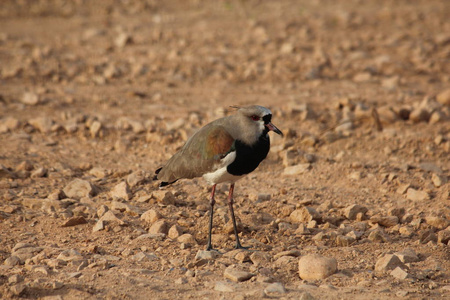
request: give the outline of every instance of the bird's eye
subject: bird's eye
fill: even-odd
[[[252,115],[251,118],[253,121],[259,121],[260,119],[260,117],[255,115]]]

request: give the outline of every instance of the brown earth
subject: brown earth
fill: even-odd
[[[3,1],[0,5],[0,223],[0,298],[85,299],[260,299],[264,297],[287,299],[450,299],[450,220],[449,180],[450,158],[450,6],[447,0],[411,1],[199,1],[61,1]],[[154,170],[165,162],[197,128],[234,110],[231,105],[261,104],[274,112],[273,122],[285,132],[285,137],[272,136],[272,152],[255,172],[236,183],[235,209],[240,222],[242,244],[252,247],[250,251],[233,251],[234,242],[226,202],[227,185],[219,188],[213,242],[221,254],[214,259],[194,258],[206,246],[209,189],[202,179],[183,180],[160,191],[152,179]],[[298,260],[308,253],[336,258],[339,271],[321,280],[302,280],[298,272]],[[385,255],[408,250],[418,256],[401,264],[397,272],[374,267]],[[231,267],[254,274],[252,278],[236,284],[224,274]],[[74,193],[66,187],[75,179],[83,180]],[[160,214],[158,222],[151,218],[151,210]]]

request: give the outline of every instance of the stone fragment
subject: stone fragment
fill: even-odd
[[[9,288],[12,294],[16,296],[20,296],[21,295],[25,292],[26,286],[24,283],[20,283],[13,285]]]
[[[131,192],[127,183],[123,181],[113,187],[113,188],[110,192],[111,197],[114,199],[119,199],[130,200],[132,196]]]
[[[213,260],[219,257],[220,257],[220,253],[217,251],[197,250],[199,251],[196,253],[195,260],[200,260],[204,259],[207,260]]]
[[[128,34],[123,32],[119,34],[118,35],[114,40],[114,45],[119,48],[123,48],[124,47],[128,44],[132,43],[132,37]]]
[[[409,248],[406,248],[405,250],[398,252],[394,253],[394,255],[398,257],[403,263],[410,263],[417,262],[420,260],[419,258],[413,249]]]
[[[18,274],[15,274],[8,277],[8,283],[12,284],[16,284],[24,281],[24,277]]]
[[[397,216],[373,216],[370,218],[370,222],[372,223],[376,223],[382,226],[387,227],[391,227],[397,225],[399,222],[399,220]]]
[[[108,222],[113,222],[118,224],[119,225],[124,225],[125,223],[125,222],[121,220],[116,216],[115,215],[112,211],[109,210],[104,213],[104,214],[99,220],[99,221]]]
[[[235,282],[242,282],[248,280],[255,275],[255,274],[245,271],[238,270],[233,267],[235,266],[229,266],[231,267],[227,267],[224,272],[224,277],[231,280]]]
[[[100,133],[102,129],[102,125],[103,126],[101,122],[97,120],[96,120],[89,124],[89,131],[91,135],[92,138],[95,138],[100,136]]]
[[[4,260],[4,265],[9,266],[13,266],[20,265],[21,261],[20,261],[19,257],[15,256],[11,256]]]
[[[264,266],[270,263],[271,256],[267,253],[266,252],[256,251],[258,252],[254,252],[250,255],[250,259],[255,266]]]
[[[354,243],[356,240],[356,238],[349,236],[345,236],[340,235],[336,236],[336,245],[342,247],[347,247]]]
[[[381,230],[377,229],[372,231],[371,231],[369,235],[368,234],[368,239],[373,242],[380,243],[382,243],[387,242],[387,238]]]
[[[141,220],[142,220],[149,223],[150,224],[152,224],[157,221],[163,218],[163,216],[157,211],[153,209],[150,209],[142,214],[141,216]]]
[[[397,267],[389,273],[389,274],[395,278],[403,280],[407,278],[411,277],[406,271],[399,267]]]
[[[40,103],[40,99],[39,95],[33,92],[26,92],[22,95],[21,100],[21,102],[24,104],[31,106],[32,106],[36,105]]]
[[[433,173],[431,178],[433,183],[435,187],[440,187],[447,183],[447,181],[446,177],[438,175],[439,174]]]
[[[221,292],[235,292],[237,287],[236,286],[235,284],[228,282],[223,281],[219,281],[215,283],[214,290]]]
[[[412,110],[409,116],[409,119],[416,123],[421,122],[428,122],[429,118],[430,120],[430,115],[429,111],[424,108],[419,107]]]
[[[194,237],[190,234],[186,233],[187,234],[183,234],[177,238],[177,241],[186,245],[190,246],[197,245],[197,242]]]
[[[324,279],[335,273],[337,270],[337,263],[336,259],[322,256],[315,254],[307,255],[300,258],[299,263],[299,276],[304,280],[317,280]]]
[[[39,117],[31,119],[28,122],[29,124],[38,130],[42,133],[49,133],[53,130],[52,129],[54,123],[53,120],[47,117]]]
[[[154,198],[160,203],[166,205],[174,205],[176,200],[174,195],[169,191],[157,190],[158,191],[153,191],[152,196]]]
[[[286,293],[286,290],[283,284],[279,282],[269,284],[264,290],[264,293],[268,296],[272,296]]]
[[[70,250],[65,250],[60,253],[57,258],[58,260],[67,261],[65,262],[75,261],[79,261],[83,260],[83,257],[80,252],[79,252],[75,249],[68,249]]]
[[[106,169],[99,167],[93,167],[89,172],[90,175],[95,176],[95,177],[100,179],[104,178],[108,176],[108,171]]]
[[[429,216],[425,218],[426,223],[440,230],[447,228],[449,225],[450,227],[450,220],[446,218],[442,217],[434,216]]]
[[[290,214],[290,220],[294,223],[307,223],[313,220],[320,221],[321,221],[321,217],[320,215],[314,208],[305,206],[295,210]]]
[[[443,105],[450,106],[450,89],[448,89],[441,92],[436,96],[436,100],[441,104]]]
[[[175,239],[181,236],[183,233],[182,229],[177,225],[173,225],[169,230],[168,233],[168,237],[172,239]]]
[[[20,121],[17,119],[13,117],[6,117],[1,119],[0,120],[0,133],[6,133],[10,131],[12,131],[20,127]]]
[[[283,251],[278,253],[274,255],[274,259],[277,259],[284,256],[288,256],[297,257],[301,256],[301,252],[298,250],[293,249],[291,250]]]
[[[126,203],[123,203],[119,201],[115,201],[115,200],[111,202],[111,210],[116,211],[125,212],[129,214],[134,216],[138,216],[140,214],[139,209]]]
[[[79,199],[83,198],[84,197],[90,197],[95,195],[95,189],[93,185],[88,181],[76,178],[67,185],[65,186],[63,190],[65,194],[68,198]]]
[[[375,271],[378,272],[384,272],[393,270],[398,267],[403,268],[401,269],[406,269],[406,267],[396,255],[391,254],[387,254],[385,255],[379,259],[377,261],[375,265]]]
[[[358,214],[364,214],[368,211],[367,207],[361,205],[355,204],[350,206],[349,206],[344,209],[344,215],[347,219],[352,220],[356,220]]]
[[[152,224],[148,231],[151,234],[156,234],[160,233],[167,234],[168,232],[168,223],[164,220],[159,220]]]
[[[146,261],[155,261],[159,259],[154,253],[146,253],[141,251],[131,257],[134,260],[139,262]]]
[[[422,191],[411,188],[408,188],[407,191],[407,199],[414,201],[422,201],[427,200],[430,198],[428,193],[426,191]]]
[[[438,232],[437,239],[438,242],[443,244],[445,245],[449,245],[450,239],[450,230],[442,230]]]
[[[410,184],[402,184],[397,188],[396,193],[397,193],[402,195],[405,194],[410,186]]]
[[[76,216],[78,217],[73,217],[69,219],[60,226],[63,227],[69,227],[79,225],[88,223],[87,222],[87,221],[84,217],[80,216]]]
[[[130,187],[134,187],[139,185],[145,182],[146,178],[144,173],[142,172],[133,172],[127,176],[127,182]]]
[[[312,166],[308,163],[302,163],[304,164],[299,164],[291,166],[286,167],[283,172],[284,175],[288,175],[289,176],[294,175],[298,175],[303,174],[308,171],[311,167]]]
[[[47,169],[43,167],[40,167],[38,168],[31,173],[30,177],[33,178],[40,178],[46,176],[48,171]]]

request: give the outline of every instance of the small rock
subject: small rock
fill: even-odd
[[[420,107],[412,110],[410,114],[409,119],[416,123],[421,122],[428,122],[428,121],[430,118],[430,113],[424,108],[420,108]]]
[[[20,265],[21,261],[20,260],[17,256],[11,256],[6,259],[5,258],[4,265],[9,266],[13,266]]]
[[[368,239],[373,242],[380,243],[388,242],[386,237],[381,230],[374,230],[368,235]]]
[[[130,200],[132,196],[131,192],[127,183],[128,182],[122,182],[114,186],[114,187],[110,192],[111,197],[114,199],[120,198],[126,200]]]
[[[49,133],[53,130],[52,129],[54,123],[53,120],[47,117],[39,117],[31,119],[28,122],[30,125],[37,129],[42,133]]]
[[[145,261],[154,261],[158,260],[158,258],[155,254],[151,253],[146,253],[141,251],[141,252],[138,253],[132,256],[131,258],[136,261],[140,262]]]
[[[439,243],[443,243],[444,245],[448,245],[450,240],[450,230],[443,230],[439,231],[437,236],[437,240]]]
[[[43,177],[47,175],[47,171],[48,171],[46,168],[40,167],[38,168],[32,172],[30,177],[33,178],[39,178]]]
[[[419,260],[419,258],[413,249],[409,248],[406,249],[400,252],[396,252],[394,255],[398,257],[404,264],[409,263],[418,262]]]
[[[39,104],[40,100],[39,95],[35,93],[31,92],[27,92],[22,95],[21,102],[24,104],[32,106]]]
[[[100,179],[104,178],[108,176],[108,171],[106,169],[99,167],[93,167],[89,172],[90,175],[95,176],[95,177]]]
[[[142,172],[133,172],[127,176],[127,182],[130,187],[134,187],[139,185],[143,183],[146,179],[145,174]]]
[[[306,292],[302,293],[299,299],[300,300],[316,300],[316,298],[312,296],[309,292]]]
[[[416,190],[412,188],[408,188],[407,193],[407,199],[414,201],[422,201],[427,200],[430,198],[428,193],[426,191],[422,191]]]
[[[249,258],[255,266],[267,265],[270,261],[271,257],[268,253],[264,252],[257,251],[252,253]]]
[[[450,106],[450,89],[448,89],[441,92],[436,96],[436,100],[441,104],[443,105]]]
[[[396,255],[391,254],[387,254],[382,257],[382,258],[378,259],[375,265],[375,271],[378,272],[384,272],[393,270],[398,267],[403,268],[401,269],[406,269],[406,267]]]
[[[435,173],[433,173],[431,178],[433,183],[435,187],[439,187],[443,186],[447,182],[446,178]]]
[[[396,193],[397,193],[402,195],[405,194],[410,186],[410,184],[402,184],[397,188]]]
[[[148,222],[150,224],[152,224],[157,221],[163,218],[163,216],[157,211],[153,209],[150,209],[141,215],[141,220]]]
[[[347,247],[354,243],[356,240],[356,238],[350,236],[346,236],[338,235],[336,238],[336,245],[342,247]]]
[[[286,292],[286,290],[282,283],[278,282],[277,282],[269,284],[264,290],[264,293],[269,296],[276,294],[285,294]]]
[[[213,260],[219,257],[220,255],[220,253],[216,251],[198,250],[198,251],[195,257],[195,260],[203,260],[201,259],[208,260]]]
[[[88,181],[76,178],[67,185],[65,186],[63,190],[65,194],[68,198],[79,199],[83,198],[84,197],[88,197],[88,198],[95,195],[95,189],[93,185]]]
[[[108,210],[109,212],[109,208],[105,205],[100,205],[96,212],[97,216],[97,217],[101,218]]]
[[[436,228],[441,230],[447,228],[449,225],[450,227],[450,220],[446,218],[442,217],[433,216],[429,216],[425,218],[426,223]]]
[[[234,292],[236,291],[236,287],[235,284],[234,284],[227,282],[222,281],[217,281],[214,287],[214,290],[221,292]]]
[[[24,293],[26,286],[24,283],[19,283],[14,285],[9,288],[12,294],[16,296],[19,296]]]
[[[65,250],[60,253],[57,258],[59,260],[66,261],[66,262],[83,260],[81,253],[74,249],[68,249],[70,250]]]
[[[224,277],[236,282],[240,282],[248,280],[252,277],[254,276],[254,274],[249,272],[238,270],[236,269],[232,266],[228,267],[227,267],[224,272]]]
[[[67,227],[79,225],[84,224],[88,223],[87,222],[85,218],[81,216],[77,216],[79,217],[73,217],[69,219],[60,226],[63,227]]]
[[[401,268],[400,267],[396,267],[395,269],[391,271],[390,275],[394,277],[395,278],[403,280],[404,279],[411,277],[408,273]]]
[[[399,222],[399,220],[397,216],[373,216],[370,218],[370,222],[373,223],[377,223],[385,227],[391,227],[397,225]]]
[[[311,255],[307,255],[300,258],[299,263],[299,276],[304,280],[318,280],[326,278],[333,274],[337,271],[337,263],[336,259],[332,258],[325,257],[315,254]]]
[[[283,172],[284,175],[289,175],[287,176],[294,175],[298,175],[303,174],[308,171],[311,167],[312,166],[308,163],[302,163],[304,164],[299,164],[291,166],[286,167]]]
[[[314,208],[310,207],[303,207],[293,211],[290,215],[290,220],[294,223],[307,223],[313,220],[320,221],[321,221],[321,217],[320,215]]]
[[[176,200],[174,195],[169,191],[157,190],[159,191],[153,191],[152,196],[154,198],[160,203],[166,205],[174,205]]]
[[[160,220],[153,223],[153,225],[149,228],[148,232],[151,234],[156,234],[160,233],[167,234],[168,232],[168,225],[166,221],[164,220]]]
[[[115,215],[112,211],[109,210],[104,213],[104,214],[99,220],[99,221],[108,222],[113,222],[118,224],[119,225],[124,225],[125,223],[125,222],[121,220],[117,217]]]
[[[360,213],[364,214],[368,211],[367,207],[356,204],[349,206],[344,209],[344,215],[347,219],[352,220],[356,220],[358,214]]]
[[[194,237],[190,234],[186,233],[187,234],[183,234],[177,238],[177,241],[186,245],[190,246],[197,245],[197,243]]]
[[[100,121],[96,120],[89,124],[89,130],[92,138],[95,138],[100,136],[100,134],[102,127],[102,123]]]
[[[138,216],[140,213],[138,209],[138,208],[132,206],[126,203],[123,203],[115,200],[111,202],[111,210],[115,211],[126,212],[131,215],[136,216]]]
[[[132,43],[132,38],[129,34],[125,33],[121,33],[115,38],[114,42],[115,46],[119,48],[123,48],[124,47],[128,44]]]
[[[12,284],[16,284],[24,281],[24,280],[23,276],[22,276],[18,274],[15,274],[8,277],[8,283]]]
[[[297,257],[301,256],[301,252],[299,250],[295,250],[293,249],[291,250],[283,251],[274,255],[274,259],[277,259],[284,256],[288,256]]]
[[[182,235],[183,233],[182,229],[177,225],[173,225],[169,230],[168,233],[168,237],[172,239],[175,239]]]

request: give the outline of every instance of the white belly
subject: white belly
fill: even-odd
[[[208,183],[212,185],[220,183],[233,183],[246,175],[236,176],[228,173],[227,170],[227,166],[233,162],[235,160],[236,156],[236,152],[231,152],[219,162],[218,167],[215,171],[208,173],[204,174],[203,177]]]

